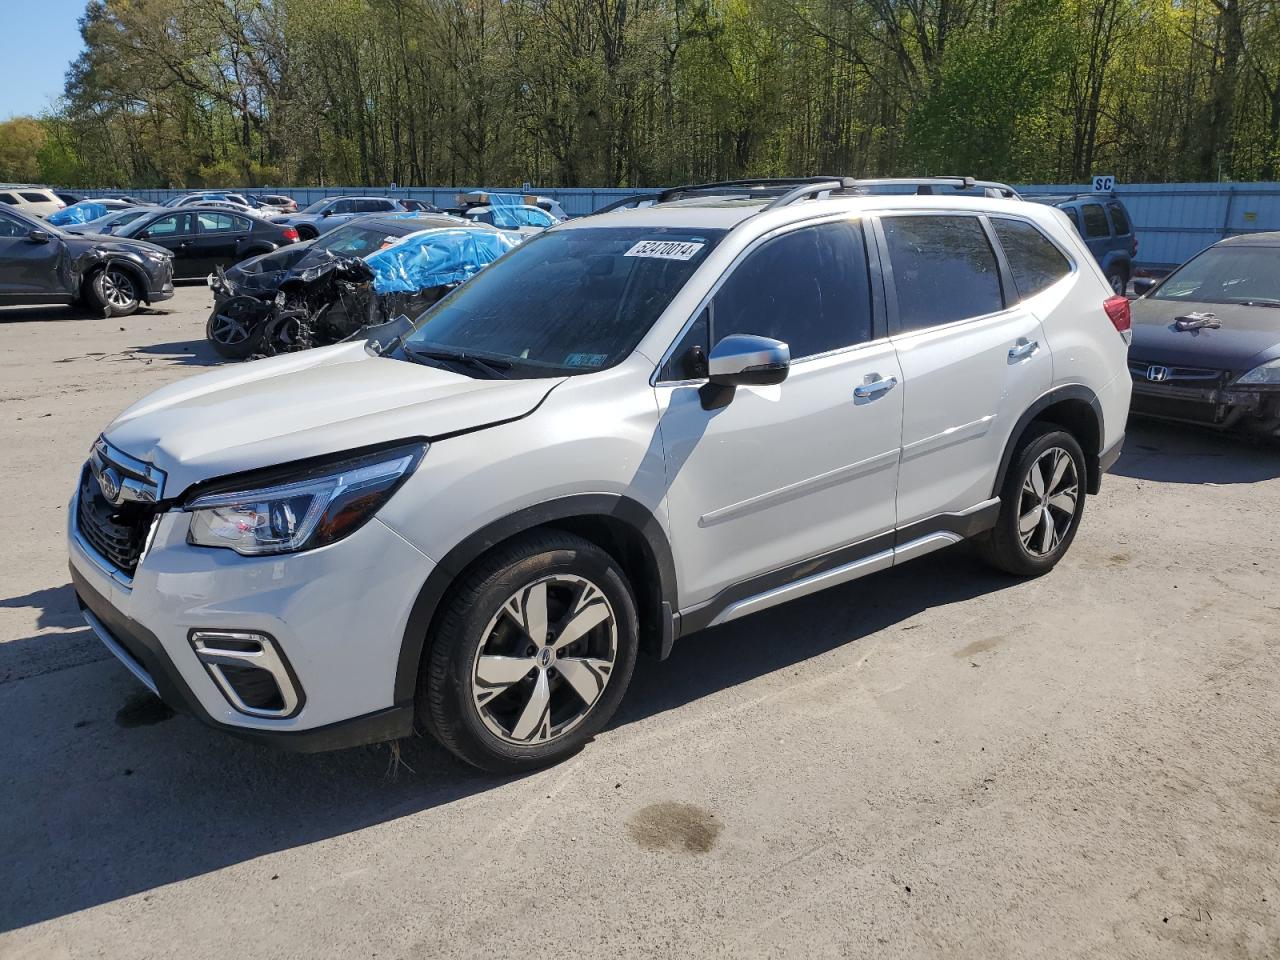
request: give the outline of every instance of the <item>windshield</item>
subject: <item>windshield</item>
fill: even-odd
[[[725,231],[687,228],[584,228],[548,232],[523,243],[424,313],[406,342],[409,351],[453,351],[511,363],[511,376],[551,376],[592,372],[614,365],[630,353],[686,281],[724,235]]]
[[[387,229],[353,226],[344,226],[322,237],[314,243],[314,250],[326,251],[337,256],[363,257],[383,247],[385,241],[399,239],[395,236],[389,236]]]
[[[1150,295],[1150,299],[1218,303],[1257,303],[1280,306],[1280,247],[1222,246],[1208,249],[1175,271]]]
[[[326,198],[315,202],[304,208],[300,213],[309,214],[318,213],[325,209],[333,200]]]

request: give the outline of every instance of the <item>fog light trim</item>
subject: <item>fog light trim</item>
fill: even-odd
[[[303,706],[304,696],[288,662],[270,635],[253,631],[225,630],[200,630],[190,632],[189,640],[196,655],[227,701],[236,711],[249,716],[274,719],[284,719],[294,716]],[[270,673],[278,688],[282,705],[278,710],[252,706],[243,700],[223,670],[224,666],[256,669]]]

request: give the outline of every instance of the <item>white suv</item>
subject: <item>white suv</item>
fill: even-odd
[[[603,728],[621,701],[640,651],[665,658],[677,638],[972,538],[996,566],[1022,577],[1048,572],[1073,542],[1088,493],[1119,453],[1129,404],[1128,312],[1063,214],[991,185],[979,196],[952,194],[973,181],[910,181],[918,195],[868,195],[865,183],[847,180],[696,188],[677,201],[568,221],[521,245],[411,323],[393,324],[370,339],[239,365],[166,386],[120,414],[95,445],[71,504],[69,532],[73,581],[88,623],[141,682],[205,722],[242,736],[316,750],[430,732],[464,759],[490,770],[526,769],[565,757]]]

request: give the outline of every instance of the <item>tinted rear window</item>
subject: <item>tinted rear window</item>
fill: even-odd
[[[997,312],[1004,308],[996,257],[979,220],[969,216],[904,216],[884,218],[882,222],[888,246],[898,304],[900,329],[903,333]]]
[[[1000,218],[993,218],[991,222],[1006,256],[1020,296],[1027,298],[1045,289],[1070,272],[1071,264],[1053,243],[1034,225],[1025,221]]]
[[[1128,235],[1131,231],[1131,226],[1127,217],[1125,209],[1119,203],[1113,203],[1108,206],[1116,235]]]
[[[1110,229],[1105,212],[1100,204],[1092,203],[1083,204],[1082,211],[1086,238],[1091,239],[1102,238],[1110,236]]]

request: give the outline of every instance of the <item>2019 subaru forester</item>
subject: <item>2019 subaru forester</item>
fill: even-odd
[[[1051,570],[1074,539],[1086,500],[1120,450],[1129,403],[1128,312],[1062,213],[991,186],[981,196],[951,195],[973,181],[911,181],[923,195],[863,195],[857,181],[764,182],[685,191],[685,199],[563,223],[520,246],[393,335],[259,361],[173,383],[136,403],[107,426],[86,464],[70,510],[71,574],[88,623],[140,681],[208,723],[240,735],[312,750],[375,741],[427,729],[461,757],[490,770],[520,770],[566,757],[605,725],[624,694],[640,651],[664,658],[677,638],[972,538],[1001,569],[1029,577]]]

